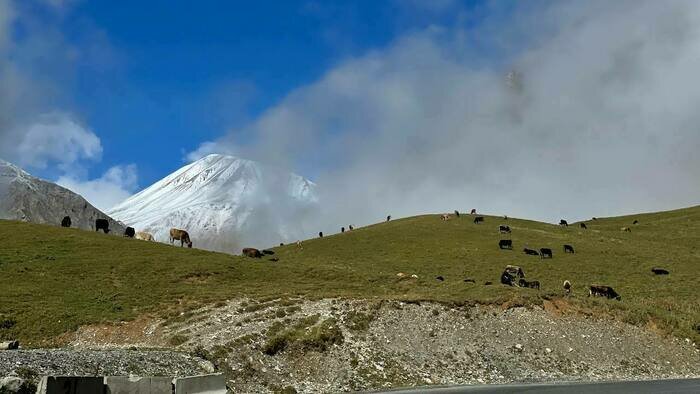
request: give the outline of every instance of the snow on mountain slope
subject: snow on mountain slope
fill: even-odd
[[[305,227],[306,219],[315,207],[317,198],[314,192],[315,184],[297,175],[285,172],[251,161],[225,155],[213,154],[185,166],[109,210],[110,215],[140,231],[151,232],[158,241],[168,242],[170,227],[184,229],[189,232],[195,247],[204,249],[238,253],[243,246],[264,247],[298,239],[309,233]]]
[[[19,220],[37,223],[59,225],[64,216],[71,216],[72,227],[88,230],[94,229],[95,219],[104,217],[110,221],[110,228],[113,234],[123,234],[124,227],[90,204],[81,196],[67,189],[53,183],[36,178],[18,167],[8,162],[0,160],[0,219]]]

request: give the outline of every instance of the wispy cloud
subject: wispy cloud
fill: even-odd
[[[136,165],[130,163],[130,165],[110,167],[101,177],[89,180],[77,178],[75,175],[65,175],[60,177],[56,183],[79,194],[100,210],[105,211],[130,197],[138,187],[138,174]]]

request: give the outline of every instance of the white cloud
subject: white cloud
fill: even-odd
[[[74,176],[70,175],[65,175],[59,178],[56,183],[74,192],[79,194],[100,210],[105,211],[131,196],[137,187],[138,174],[136,165],[132,164],[129,165],[112,167],[99,178],[91,180],[81,180]]]
[[[102,148],[100,140],[94,133],[79,124],[68,115],[63,113],[55,113],[41,116],[38,120],[27,128],[14,151],[19,164],[40,168],[45,168],[48,162],[56,162],[63,166],[69,166],[83,159],[96,160],[101,158]]]
[[[695,152],[700,144],[700,115],[696,108],[700,98],[700,85],[694,83],[700,64],[700,2],[618,1],[544,3],[539,9],[520,9],[509,15],[502,14],[467,29],[433,29],[403,37],[392,45],[338,65],[318,81],[295,91],[243,129],[253,131],[252,142],[242,147],[234,138],[239,130],[201,148],[206,151],[244,152],[247,157],[289,166],[301,173],[318,170],[317,182],[322,190],[324,225],[336,227],[337,223],[372,222],[390,213],[396,216],[432,211],[477,208],[499,214],[526,216],[550,221],[692,205],[700,201],[700,157]],[[510,87],[504,77],[513,68],[521,74],[521,89]]]

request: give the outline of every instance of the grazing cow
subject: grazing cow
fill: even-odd
[[[454,213],[456,217],[460,217],[460,212],[457,210],[455,210]]]
[[[575,253],[574,249],[572,245],[565,244],[564,246],[563,244],[564,253]]]
[[[350,231],[354,230],[354,229],[353,225],[349,225],[349,229]]]
[[[169,233],[170,243],[173,244],[175,240],[181,240],[181,247],[187,244],[188,248],[192,248],[192,243],[189,235],[187,231],[175,228],[171,228]]]
[[[509,226],[505,225],[499,225],[499,232],[502,233],[511,233],[511,230]]]
[[[538,251],[533,249],[525,248],[524,247],[523,251],[525,254],[530,255],[535,255],[539,256],[540,255]]]
[[[540,285],[539,281],[528,281],[523,278],[521,278],[518,282],[519,287],[524,287],[531,288],[539,290],[540,289]]]
[[[134,238],[135,234],[135,229],[132,227],[128,227],[125,229],[124,236],[125,237]]]
[[[589,296],[602,296],[611,299],[621,300],[621,296],[610,286],[598,285],[592,284],[589,289]]]
[[[441,216],[441,220],[446,221],[444,220],[449,220],[450,217],[449,214],[442,214]]]
[[[345,231],[345,227],[341,227],[341,233],[344,233]]]
[[[480,216],[476,217],[475,217],[473,222],[476,224],[481,223],[479,222],[484,222],[484,217]]]
[[[553,256],[552,250],[549,248],[540,248],[540,256],[542,259],[547,258],[552,258]]]
[[[657,275],[669,275],[669,271],[665,269],[656,267],[655,267],[651,269],[652,272]]]
[[[135,238],[140,240],[149,241],[153,242],[154,240],[154,236],[153,238],[152,234],[145,232],[136,232],[135,237]]]
[[[391,220],[391,215],[388,215],[386,220],[387,222]]]
[[[444,281],[444,277],[442,276],[438,276],[437,275],[436,280],[440,281]]]
[[[68,228],[71,227],[71,219],[69,216],[65,216],[62,220],[61,222],[61,226],[64,227]]]
[[[109,223],[107,219],[96,219],[95,226],[97,232],[98,230],[98,233],[102,229],[105,234],[109,233],[110,229],[109,228]]]
[[[260,250],[253,248],[243,248],[241,253],[245,256],[252,258],[260,258],[264,255],[263,254]]]
[[[563,283],[563,287],[566,295],[569,295],[571,292],[571,288],[572,286],[569,280],[565,280]]]
[[[566,220],[562,219],[561,218],[559,225],[563,226],[567,226],[568,228],[568,222]]]
[[[581,222],[580,224],[580,228],[585,229],[587,229],[587,227],[585,223]]]
[[[274,255],[275,253],[274,251],[267,249],[265,250],[263,250],[262,253],[266,255]]]
[[[633,223],[633,225],[636,225],[640,222],[638,220],[634,220]]]
[[[619,230],[621,231],[626,232],[631,232],[631,228],[627,227],[623,227]]]
[[[319,238],[323,238],[323,232],[319,232]]]
[[[477,209],[471,209],[470,214],[475,215],[477,213],[476,210]]]
[[[507,249],[511,250],[513,249],[512,240],[507,240],[503,239],[499,241],[499,248],[502,249]]]
[[[501,276],[501,283],[506,285],[513,286],[517,286],[517,280],[525,276],[522,268],[517,266],[507,265]]]

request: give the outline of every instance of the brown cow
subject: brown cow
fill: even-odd
[[[260,250],[253,248],[246,248],[242,249],[242,254],[248,257],[255,258],[260,258],[264,255],[263,254]]]
[[[589,296],[601,296],[606,298],[611,299],[621,300],[621,296],[610,286],[598,285],[592,284],[589,289]]]
[[[181,242],[181,248],[185,244],[187,244],[188,248],[192,248],[192,243],[190,239],[190,237],[187,231],[179,229],[174,228],[170,228],[170,241],[173,245],[175,240],[180,240]]]

